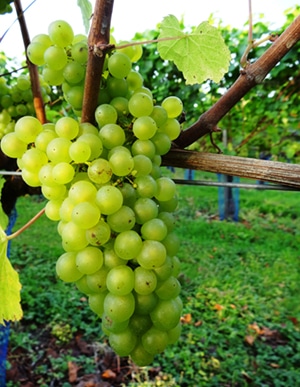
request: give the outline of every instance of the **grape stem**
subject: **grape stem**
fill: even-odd
[[[98,98],[106,52],[107,52],[113,47],[109,45],[110,33],[110,26],[114,0],[96,0],[91,27],[88,38],[89,51],[84,91],[81,122],[95,123],[94,113],[98,104]]]
[[[44,214],[45,210],[45,208],[44,208],[38,212],[34,217],[18,230],[15,232],[7,236],[7,240],[11,240],[18,236],[27,229],[37,220]]]
[[[29,59],[26,53],[26,60],[29,71],[31,81],[33,97],[34,108],[38,119],[43,124],[47,122],[44,104],[42,96],[40,84],[39,80],[38,67],[32,63]],[[25,53],[27,50],[27,48],[30,43],[30,39],[21,3],[21,0],[14,0],[14,4],[17,14],[22,36],[25,49]]]

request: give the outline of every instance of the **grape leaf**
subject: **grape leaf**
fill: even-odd
[[[77,5],[80,7],[82,16],[83,22],[86,32],[90,31],[89,30],[90,24],[90,19],[92,15],[92,6],[90,1],[88,0],[77,0]]]
[[[225,43],[218,29],[214,27],[207,22],[203,22],[190,33],[186,33],[181,30],[179,22],[175,16],[171,15],[164,18],[160,26],[161,31],[158,39],[159,41],[157,46],[161,59],[173,61],[177,67],[183,74],[186,80],[186,84],[192,84],[201,83],[209,79],[215,82],[219,82],[226,72],[228,71],[230,59],[230,52]]]
[[[19,281],[19,277],[18,273],[14,270],[6,254],[7,250],[7,246],[8,242],[7,237],[3,229],[0,229],[0,324],[4,324],[5,321],[13,321],[20,320],[23,314],[20,303],[21,298],[20,295],[21,285]]]

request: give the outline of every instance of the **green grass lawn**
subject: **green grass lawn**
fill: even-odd
[[[156,358],[153,366],[135,372],[135,376],[128,380],[128,386],[184,386],[188,387],[211,386],[295,386],[300,384],[300,305],[299,301],[300,287],[299,251],[300,219],[299,192],[239,190],[239,222],[220,221],[218,214],[218,188],[212,187],[178,185],[179,205],[176,213],[177,223],[177,233],[181,241],[180,249],[182,296],[184,304],[182,336],[178,342]],[[104,341],[97,319],[87,307],[87,300],[73,286],[57,281],[55,274],[55,260],[63,252],[55,225],[44,216],[11,243],[11,261],[19,271],[23,286],[22,294],[24,317],[20,323],[13,324],[10,338],[11,362],[18,348],[26,349],[32,362],[37,361],[38,355],[34,348],[39,339],[36,331],[48,330],[63,345],[79,333],[86,341],[92,343]],[[57,375],[58,386],[72,386],[68,382],[66,364],[68,360],[77,361],[83,373],[96,373],[96,366],[92,356],[71,357],[67,352],[51,363],[51,367],[41,369],[37,367],[34,372],[43,376],[39,385],[50,385],[48,374]],[[15,230],[28,221],[45,203],[40,197],[25,197],[19,199],[17,205],[18,215]],[[213,175],[197,172],[196,179],[217,179]],[[154,377],[151,373],[155,368],[161,371]],[[181,178],[184,172],[176,171],[176,177]]]

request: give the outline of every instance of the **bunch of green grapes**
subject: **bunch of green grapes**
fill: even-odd
[[[10,12],[12,12],[12,8],[10,4],[14,1],[12,0],[0,0],[0,14],[12,13]]]
[[[130,356],[137,365],[146,365],[152,362],[155,355],[177,340],[181,331],[180,317],[182,312],[181,287],[178,278],[180,263],[178,257],[179,239],[175,232],[175,211],[178,203],[176,187],[172,179],[162,174],[161,159],[171,148],[171,143],[180,134],[180,124],[178,120],[183,108],[181,100],[174,96],[167,97],[159,104],[155,103],[151,91],[143,86],[143,77],[136,71],[132,70],[133,51],[113,52],[107,59],[107,74],[104,89],[107,102],[99,104],[95,112],[96,126],[89,123],[80,123],[72,117],[62,117],[55,123],[41,124],[35,117],[25,116],[16,121],[14,132],[6,134],[1,141],[2,151],[10,157],[16,158],[24,180],[29,185],[35,187],[39,186],[47,201],[45,212],[49,219],[56,222],[64,252],[57,260],[56,271],[59,278],[66,282],[75,283],[79,290],[88,296],[90,309],[100,317],[103,332],[107,335],[111,346],[119,356]]]
[[[63,94],[66,100],[73,108],[75,112],[80,112],[82,106],[83,90],[88,53],[87,37],[83,35],[75,35],[72,28],[66,21],[58,20],[51,23],[48,27],[48,34],[40,34],[35,36],[27,48],[27,55],[31,62],[39,66],[44,80],[51,86],[62,86]]]
[[[28,74],[20,74],[19,76],[12,78],[9,85],[4,77],[0,77],[0,140],[4,134],[8,133],[14,130],[15,121],[21,117],[27,115],[33,115],[35,114],[33,102],[33,98],[30,78]],[[43,100],[46,103],[51,100],[51,88],[41,77],[40,81]]]

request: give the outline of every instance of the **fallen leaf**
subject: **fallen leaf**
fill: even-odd
[[[224,309],[224,306],[223,306],[219,304],[215,304],[213,308],[218,311],[220,311]]]
[[[109,369],[105,370],[102,374],[102,377],[106,379],[116,378],[114,377],[116,377],[116,373],[113,371]]]
[[[68,361],[68,375],[69,381],[70,383],[74,383],[77,379],[77,374],[80,367],[77,366],[77,364],[71,361]]]
[[[254,341],[255,341],[256,337],[252,335],[246,335],[245,338],[246,343],[250,345],[253,345]]]
[[[195,325],[193,326],[197,327],[201,326],[203,322],[202,320],[199,320],[193,324]]]
[[[188,314],[183,315],[180,320],[181,320],[182,325],[183,324],[187,324],[191,323],[192,319],[192,317],[191,313],[186,313]]]
[[[280,368],[279,364],[275,363],[270,363],[270,366],[274,368]]]
[[[261,335],[263,331],[258,325],[257,323],[252,323],[254,324],[250,324],[248,325],[248,329],[252,330],[256,332],[256,334]]]

